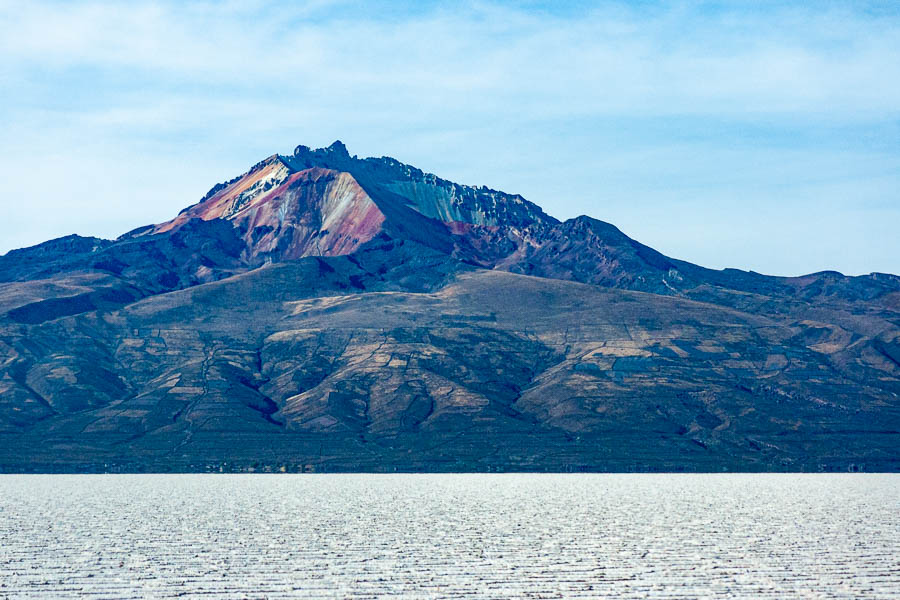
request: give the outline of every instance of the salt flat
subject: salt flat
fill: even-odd
[[[507,598],[650,598],[886,598],[900,595],[900,475],[849,474],[845,475],[590,475],[444,474],[416,475],[0,475],[0,598],[168,598],[182,596],[212,598]]]

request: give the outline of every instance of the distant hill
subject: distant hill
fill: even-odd
[[[231,181],[215,185],[203,199],[167,222],[137,229],[114,240],[70,236],[0,256],[0,471],[189,471],[224,470],[351,471],[550,470],[555,471],[900,470],[900,277],[884,273],[851,278],[831,271],[786,279],[731,269],[716,271],[670,258],[626,236],[611,224],[584,216],[560,222],[520,196],[450,182],[387,157],[358,159],[337,141],[324,150],[298,146],[291,156],[273,155]]]

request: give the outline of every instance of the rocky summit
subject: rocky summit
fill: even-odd
[[[272,155],[233,180],[216,185],[202,199],[167,222],[136,229],[114,240],[69,236],[0,256],[0,471],[547,471],[900,470],[900,277],[884,273],[850,278],[831,271],[784,279],[731,269],[712,270],[668,257],[630,238],[611,224],[584,216],[561,222],[518,195],[447,181],[388,157],[359,159],[337,142],[321,150],[299,145],[291,155]]]

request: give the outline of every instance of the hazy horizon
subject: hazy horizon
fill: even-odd
[[[111,4],[1,1],[0,75],[8,92],[0,101],[0,174],[5,182],[4,219],[0,224],[0,253],[70,234],[111,238],[142,225],[166,221],[218,183],[240,174],[266,155],[290,153],[295,145],[324,146],[339,138],[358,156],[389,156],[457,182],[519,193],[562,221],[583,214],[612,223],[628,235],[668,255],[713,268],[732,267],[782,276],[834,269],[851,275],[873,272],[900,273],[900,146],[900,9],[864,2],[828,2],[801,8],[786,2],[736,3],[580,2],[563,8],[544,2],[469,2],[451,11],[433,2],[374,4],[325,0],[298,5],[276,2]]]

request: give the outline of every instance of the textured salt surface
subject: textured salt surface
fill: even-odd
[[[877,598],[900,597],[900,475],[146,475],[52,476],[0,476],[0,598],[165,598],[183,596],[211,598],[404,597],[412,598],[507,597],[548,598],[608,597],[625,598]]]

